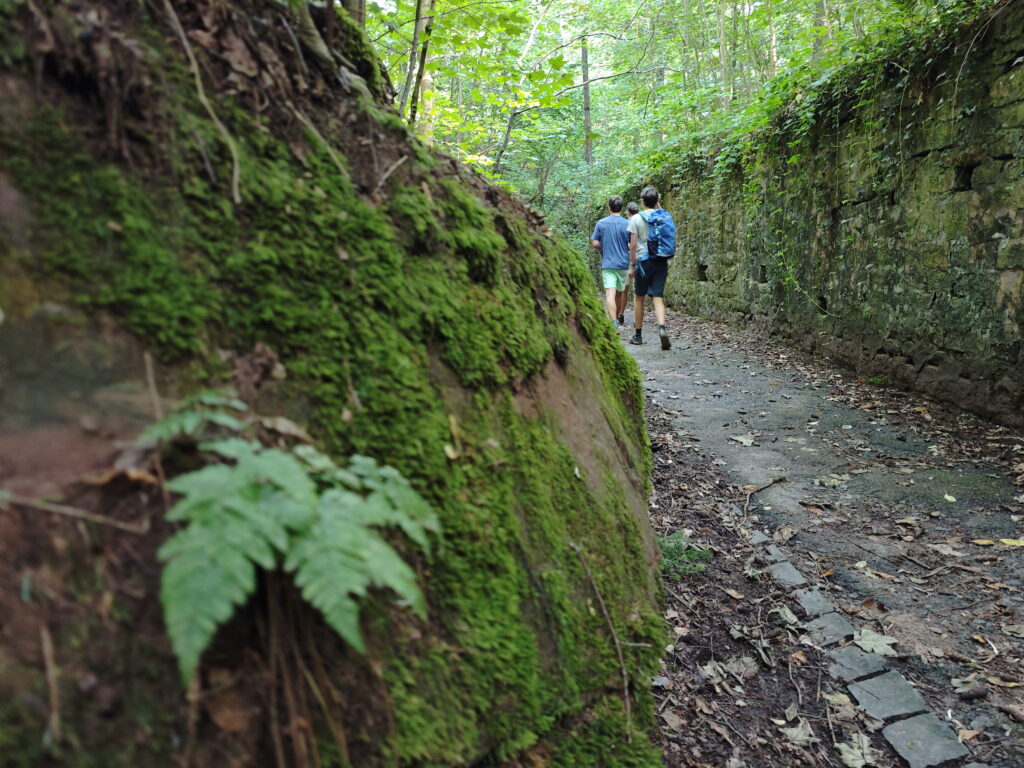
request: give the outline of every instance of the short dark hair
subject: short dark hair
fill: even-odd
[[[641,192],[641,198],[644,204],[648,207],[653,207],[657,205],[660,197],[658,191],[652,186],[646,186]]]
[[[639,213],[640,207],[638,203],[631,201],[627,206],[627,212],[630,217],[638,213]]]
[[[612,195],[608,200],[608,206],[611,212],[615,213],[619,213],[622,209],[623,205],[623,200],[621,196],[617,195]]]

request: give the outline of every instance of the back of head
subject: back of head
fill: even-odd
[[[657,207],[659,200],[659,193],[653,186],[646,186],[641,192],[641,198],[646,208],[653,208]]]
[[[621,212],[623,205],[623,200],[621,196],[617,195],[614,195],[609,198],[608,203],[609,210],[613,213],[617,213]]]
[[[640,208],[637,202],[631,202],[627,206],[627,213],[630,218],[638,213],[639,213]]]

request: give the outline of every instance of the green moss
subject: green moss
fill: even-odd
[[[517,216],[488,207],[467,182],[423,173],[420,184],[398,190],[383,206],[364,200],[324,148],[315,145],[301,162],[257,121],[235,111],[231,127],[241,155],[241,206],[226,199],[229,158],[200,111],[176,113],[170,144],[175,183],[152,184],[92,156],[63,114],[42,109],[22,128],[0,125],[0,168],[31,203],[32,236],[21,270],[60,289],[49,300],[71,300],[87,311],[110,310],[168,362],[190,366],[191,376],[224,368],[214,350],[245,352],[261,341],[277,351],[289,374],[279,398],[301,403],[311,432],[335,454],[365,453],[395,466],[432,502],[445,530],[443,553],[426,567],[430,623],[417,637],[369,626],[394,709],[395,729],[380,748],[401,764],[454,765],[506,759],[544,739],[558,755],[561,734],[573,744],[564,765],[606,765],[610,755],[624,754],[622,765],[657,765],[640,732],[626,750],[620,696],[605,689],[620,673],[610,636],[573,545],[582,548],[622,641],[662,645],[651,574],[643,564],[643,539],[609,463],[624,453],[643,484],[650,475],[638,371],[604,321],[585,266],[567,246],[532,232]],[[599,477],[590,478],[568,446],[557,402],[524,416],[513,395],[557,366],[593,402],[593,419],[607,418],[615,443],[596,450]],[[643,683],[656,665],[654,650],[635,648],[627,660],[638,700],[634,721],[640,728],[651,724]],[[457,460],[445,455],[447,442],[460,445]],[[204,153],[211,162],[216,182],[205,171]],[[421,170],[434,162],[413,160]]]

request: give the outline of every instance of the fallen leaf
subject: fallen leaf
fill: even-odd
[[[683,722],[681,718],[671,712],[672,711],[664,710],[660,715],[670,729],[676,732],[681,732],[683,728]]]
[[[1000,543],[1008,546],[1015,547],[1024,547],[1024,539],[999,539]]]
[[[779,543],[787,543],[792,537],[796,535],[796,531],[793,526],[787,523],[778,528],[773,535],[773,540]]]
[[[994,540],[984,539],[979,539],[975,540],[972,540],[971,543],[981,546],[991,546],[995,544]]]
[[[870,598],[863,601],[860,606],[859,612],[867,618],[874,619],[880,619],[889,611],[882,603],[872,598]]]
[[[961,743],[972,739],[979,735],[982,732],[979,730],[961,729],[957,731],[957,740]]]
[[[976,677],[977,673],[973,673],[965,678],[952,678],[951,683],[955,691],[959,693],[973,689],[977,683],[973,682]]]
[[[744,595],[735,590],[726,588],[723,590],[731,597],[737,600],[740,600],[744,598]]]
[[[949,494],[944,494],[944,499],[948,502],[956,502],[956,498],[953,496]]]
[[[250,77],[254,77],[258,72],[258,66],[246,43],[232,32],[228,31],[222,40],[223,51],[221,55],[233,69]]]
[[[745,434],[736,436],[731,436],[729,439],[739,443],[745,447],[749,447],[753,445],[756,437],[750,433]]]
[[[851,768],[862,768],[866,766],[877,765],[883,757],[882,753],[872,748],[869,738],[864,734],[854,732],[849,743],[836,743],[835,748],[843,764]]]
[[[926,546],[944,555],[952,557],[962,557],[966,556],[966,553],[957,551],[947,544],[928,544]]]
[[[1014,681],[1008,681],[998,677],[986,677],[986,680],[990,683],[997,686],[1011,688],[1021,687],[1024,684]]]
[[[792,728],[780,728],[781,731],[794,746],[806,746],[820,741],[814,734],[808,721],[803,718],[800,718],[798,725]]]
[[[457,450],[450,444],[446,443],[443,448],[444,452],[448,459],[454,461],[459,458],[459,454]]]
[[[862,649],[868,652],[874,652],[884,656],[895,656],[897,655],[891,646],[898,641],[894,638],[880,634],[870,629],[865,628],[857,631],[854,635],[853,642]]]
[[[724,668],[735,677],[738,682],[742,684],[746,680],[753,678],[757,673],[759,669],[757,662],[749,656],[745,656],[740,658],[734,659],[725,664]]]
[[[808,661],[806,656],[803,651],[797,651],[790,655],[790,659],[797,664],[806,664]]]
[[[1003,633],[1013,637],[1024,638],[1024,624],[1002,624],[1001,629]]]

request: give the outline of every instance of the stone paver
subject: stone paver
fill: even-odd
[[[881,720],[923,712],[927,709],[927,704],[918,691],[897,672],[889,671],[883,675],[860,682],[850,684],[849,690],[862,708],[871,716]]]
[[[809,588],[795,591],[792,596],[796,598],[805,614],[809,618],[814,618],[823,614],[833,611],[832,605],[828,598],[816,588]]]
[[[771,577],[781,586],[788,589],[799,587],[805,585],[806,581],[803,575],[788,561],[782,561],[769,566],[766,570]]]
[[[763,532],[758,530],[754,530],[751,535],[750,542],[753,545],[759,545],[769,541],[769,537]]]
[[[853,626],[843,617],[836,613],[832,612],[823,615],[807,623],[805,627],[813,641],[820,645],[830,645],[853,637],[855,631]]]
[[[829,672],[848,682],[854,681],[883,671],[888,669],[888,663],[882,655],[865,652],[853,645],[848,645],[841,648],[829,651],[828,655],[834,662],[830,667]]]
[[[928,768],[967,756],[969,752],[957,739],[954,733],[933,714],[925,714],[892,724],[883,729],[883,736],[901,757],[909,763],[910,768]]]

